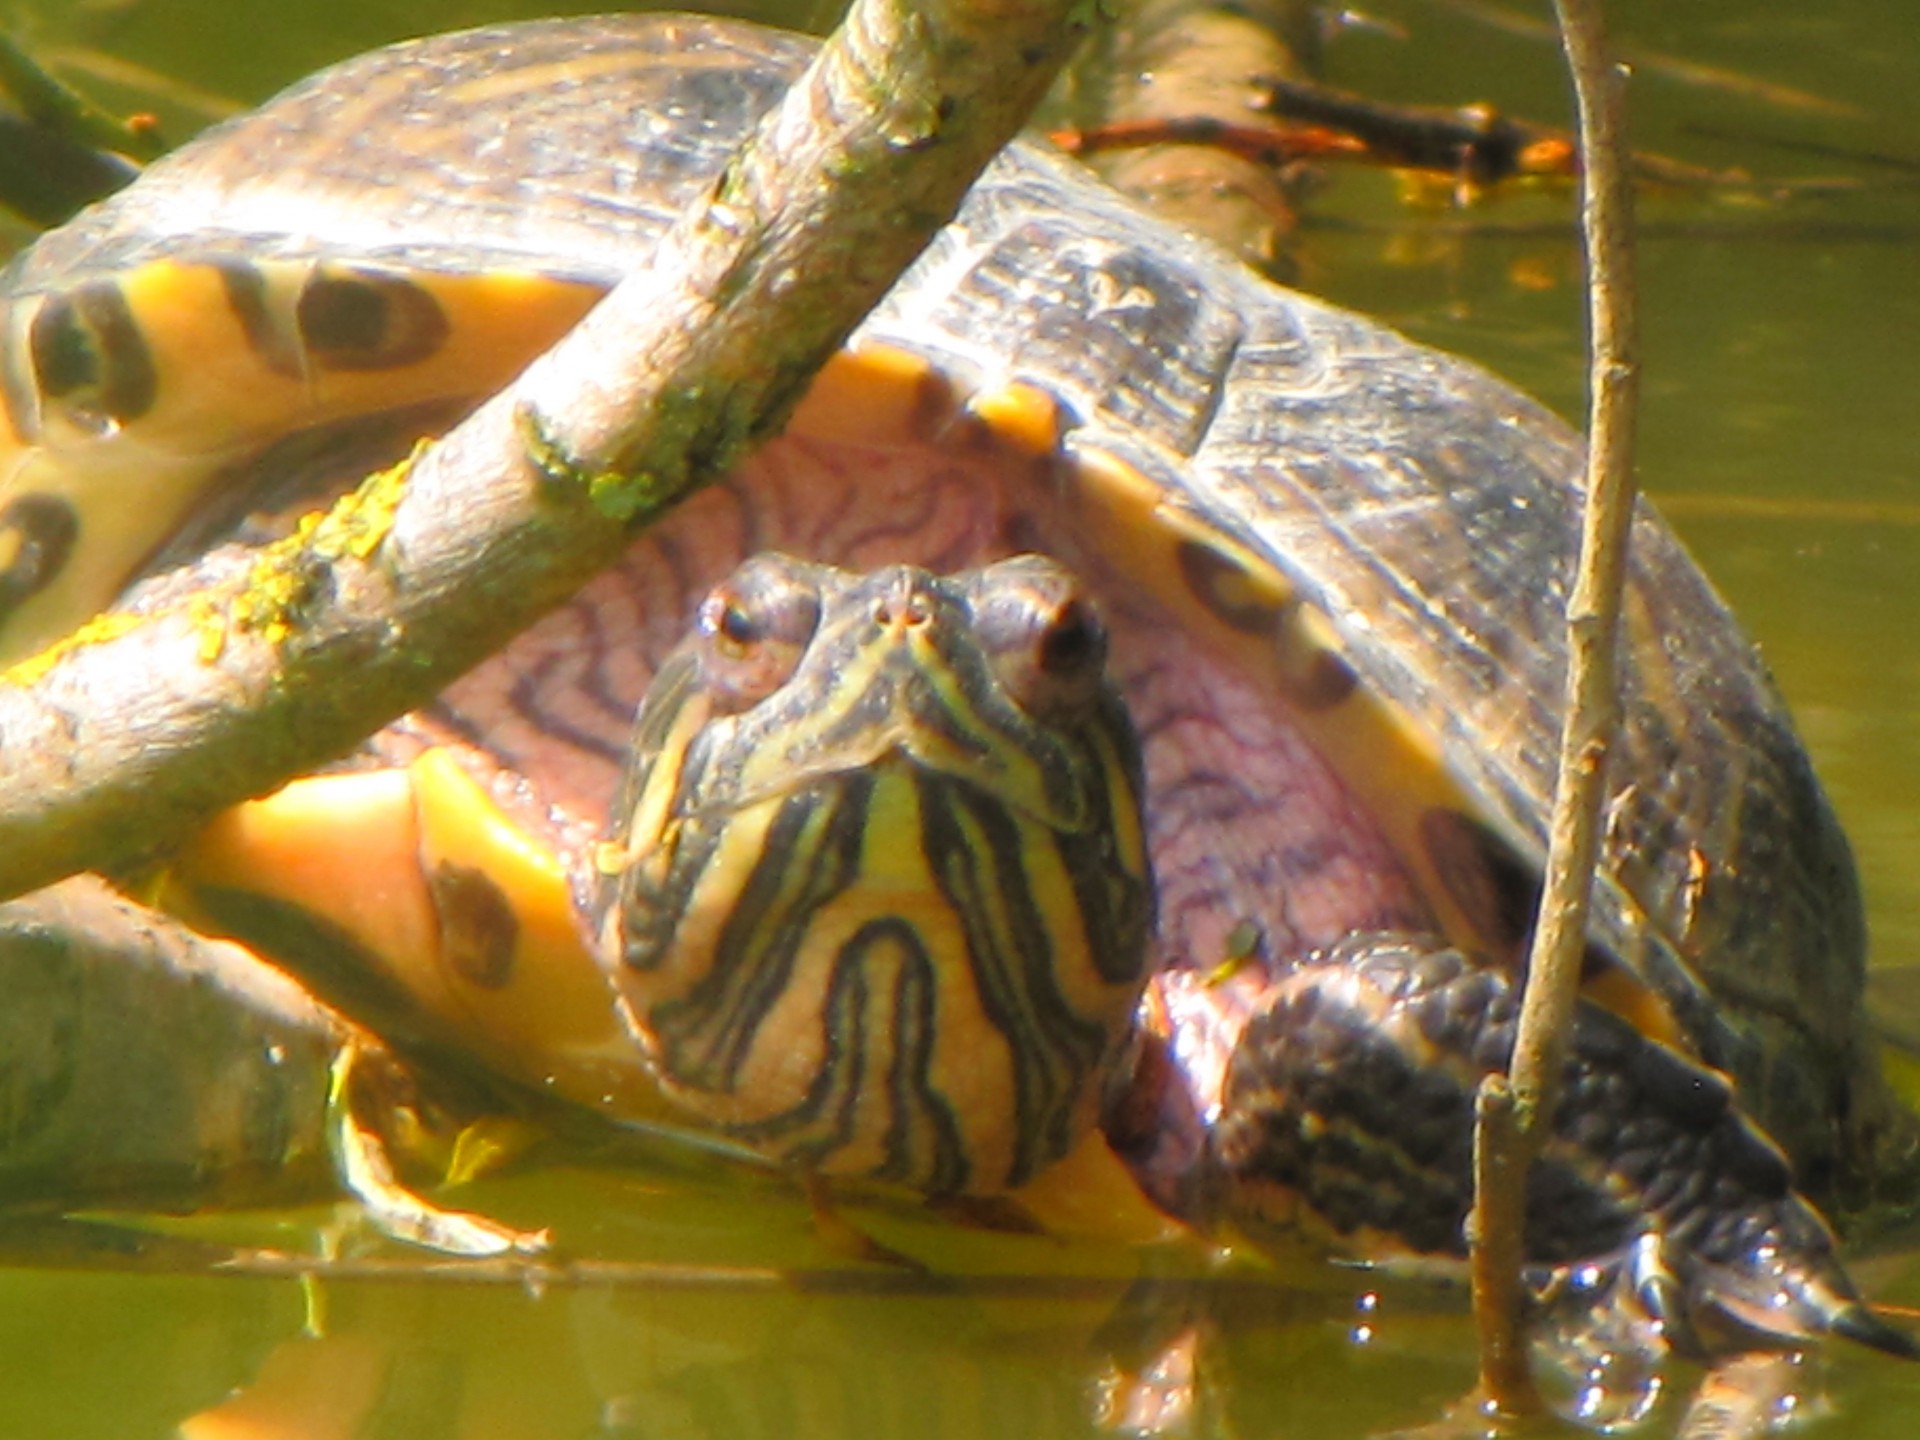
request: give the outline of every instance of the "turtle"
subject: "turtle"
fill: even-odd
[[[476,1068],[620,1123],[696,1130],[791,1169],[964,1197],[1042,1184],[1093,1153],[1171,1215],[1252,1233],[1311,1220],[1350,1244],[1458,1252],[1469,1097],[1511,1043],[1514,977],[1536,895],[1557,725],[1580,446],[1557,419],[1477,368],[1253,275],[1191,235],[1156,224],[1058,155],[1017,144],[813,385],[782,437],[639,536],[619,566],[353,758],[219,817],[168,866],[159,898],[209,930],[237,937],[414,1054]],[[201,138],[19,256],[0,280],[0,662],[27,658],[121,594],[304,492],[285,477],[390,456],[489,395],[626,273],[808,59],[805,39],[716,18],[635,16],[529,22],[413,41],[340,64]],[[1533,1245],[1543,1275],[1627,1293],[1671,1339],[1785,1345],[1831,1329],[1901,1354],[1913,1346],[1860,1303],[1811,1204],[1872,1176],[1906,1134],[1864,1026],[1861,905],[1846,842],[1755,649],[1672,534],[1642,507],[1623,623],[1625,700],[1569,1098],[1535,1192],[1553,1202]],[[829,974],[796,959],[813,919],[843,903],[863,957]],[[940,754],[945,789],[900,777],[915,748]]]

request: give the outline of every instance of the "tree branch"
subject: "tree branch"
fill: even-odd
[[[1624,73],[1609,59],[1598,0],[1555,0],[1578,107],[1590,323],[1590,402],[1587,486],[1579,560],[1569,604],[1568,698],[1550,832],[1547,870],[1510,1074],[1512,1096],[1504,1099],[1505,1077],[1490,1077],[1483,1092],[1476,1149],[1485,1154],[1478,1168],[1476,1198],[1473,1223],[1475,1304],[1482,1345],[1482,1384],[1495,1406],[1516,1414],[1538,1409],[1518,1328],[1520,1265],[1523,1257],[1526,1176],[1552,1121],[1580,979],[1609,745],[1617,721],[1615,645],[1634,494],[1634,447],[1639,363],[1633,257],[1633,199],[1624,131]],[[1512,1132],[1499,1121],[1510,1103]]]
[[[83,869],[126,869],[177,841],[205,816],[338,754],[435,693],[616,558],[637,528],[725,469],[780,424],[817,369],[955,209],[980,168],[1013,136],[1076,39],[1087,0],[859,0],[812,66],[705,195],[672,230],[646,270],[621,283],[568,338],[445,439],[343,501],[319,523],[246,562],[206,571],[134,617],[113,617],[0,680],[0,898]]]

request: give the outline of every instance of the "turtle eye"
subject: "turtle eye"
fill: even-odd
[[[1085,708],[1096,699],[1102,686],[1109,641],[1099,608],[1074,575],[1059,563],[1041,556],[1021,556],[978,571],[971,585],[976,632],[1002,688],[1017,705],[1043,718],[1055,718]]]
[[[1037,664],[1042,673],[1059,680],[1068,680],[1089,670],[1097,674],[1104,661],[1106,636],[1100,617],[1084,597],[1073,595],[1063,602],[1046,622],[1038,643]]]
[[[713,626],[713,640],[716,648],[732,659],[745,659],[763,637],[763,628],[760,622],[738,598],[728,597],[719,605],[719,615]]]
[[[773,694],[791,678],[818,626],[821,596],[808,567],[782,556],[753,557],[706,595],[699,608],[696,625],[696,646],[702,682],[719,713],[733,713],[749,708]]]

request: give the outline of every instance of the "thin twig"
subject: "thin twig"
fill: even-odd
[[[137,161],[149,161],[164,153],[168,145],[150,116],[123,119],[114,116],[53,75],[7,35],[0,32],[0,87],[28,120],[81,146],[117,152]]]
[[[1580,556],[1569,603],[1567,701],[1544,887],[1511,1069],[1514,1143],[1503,1155],[1502,1137],[1482,1129],[1476,1147],[1492,1150],[1481,1172],[1500,1181],[1478,1191],[1473,1225],[1475,1298],[1482,1345],[1482,1382],[1493,1405],[1514,1414],[1538,1408],[1518,1331],[1517,1283],[1525,1231],[1525,1178],[1552,1120],[1578,988],[1608,751],[1616,720],[1615,643],[1634,494],[1633,460],[1638,369],[1632,237],[1632,193],[1622,111],[1625,77],[1608,56],[1598,0],[1555,0],[1578,107],[1591,335],[1588,471]],[[1493,1077],[1485,1108],[1498,1115],[1504,1080]]]
[[[1682,85],[1739,96],[1775,108],[1856,119],[1865,113],[1861,106],[1719,66],[1710,65],[1643,46],[1621,46],[1618,59],[1635,70]],[[1555,27],[1526,14],[1480,0],[1426,0],[1431,4],[1501,32],[1543,41],[1553,41]]]
[[[166,145],[149,116],[122,121],[91,103],[84,95],[63,83],[0,29],[0,95],[12,102],[12,108],[0,107],[0,205],[38,228],[58,225],[86,205],[124,186],[138,173],[138,164],[161,154]]]
[[[1013,136],[1075,39],[1087,0],[860,0],[811,68],[703,199],[668,235],[646,271],[624,281],[563,343],[404,471],[372,481],[317,528],[277,547],[240,574],[119,630],[70,645],[49,664],[0,687],[0,896],[15,894],[81,869],[121,869],[175,842],[203,817],[323,761],[428,698],[617,557],[637,527],[706,482],[779,427],[813,374],[956,208],[981,166]]]

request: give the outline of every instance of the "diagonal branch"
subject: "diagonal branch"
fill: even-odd
[[[444,440],[339,504],[322,523],[133,617],[98,626],[0,679],[0,897],[20,893],[82,869],[128,869],[168,846],[208,814],[338,754],[436,692],[615,558],[636,528],[722,471],[779,426],[811,376],[956,208],[978,171],[1017,130],[1078,36],[1087,0],[858,0],[839,31],[708,193],[670,232],[650,269],[620,284],[576,331]]]

